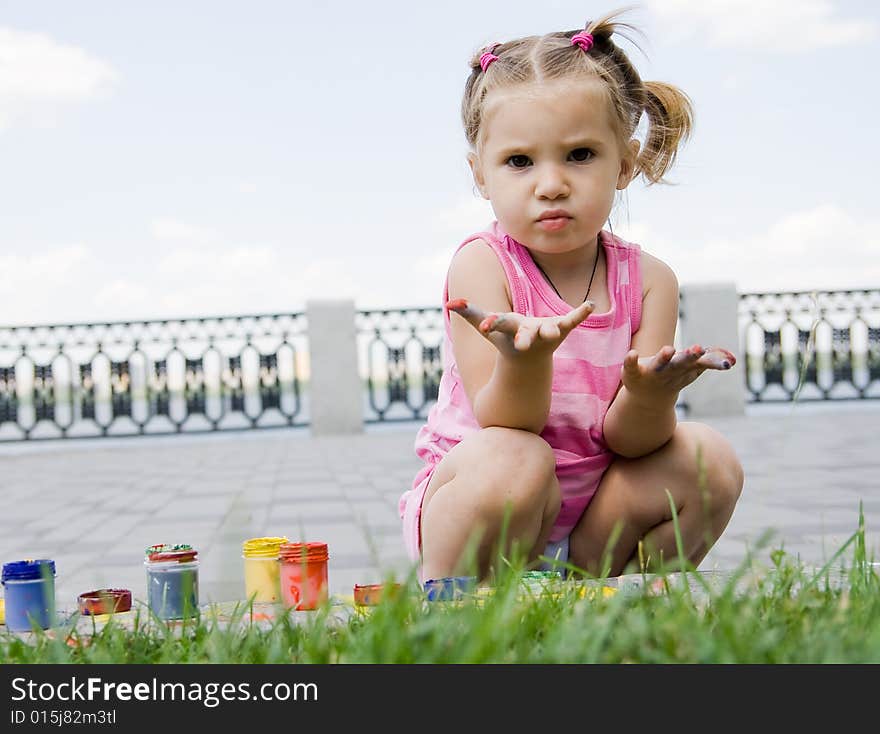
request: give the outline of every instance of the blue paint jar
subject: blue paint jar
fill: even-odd
[[[2,584],[5,590],[5,612],[7,629],[11,631],[31,631],[34,626],[44,629],[51,627],[55,620],[55,564],[53,560],[39,559],[17,561],[4,564],[2,568]]]
[[[147,577],[147,597],[150,610],[161,620],[183,619],[196,616],[198,612],[198,566],[197,553],[189,546],[153,546],[146,551],[147,556],[144,563]]]
[[[465,594],[472,593],[477,589],[477,577],[469,576],[461,576],[459,577],[446,577],[438,579],[429,579],[424,584],[424,589],[427,593],[427,597],[429,601],[451,601],[461,599]]]

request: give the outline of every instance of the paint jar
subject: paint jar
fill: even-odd
[[[400,593],[402,589],[402,585],[398,583],[389,585],[383,584],[359,585],[355,584],[353,588],[353,596],[354,604],[358,606],[375,606],[379,604],[383,598],[393,598]]]
[[[473,593],[476,589],[478,580],[475,576],[462,576],[460,577],[446,577],[438,579],[429,579],[424,584],[424,589],[427,593],[427,597],[429,601],[450,601],[462,599],[465,594]]]
[[[315,609],[328,599],[328,548],[326,543],[314,542],[295,542],[282,544],[279,550],[281,595],[285,605],[298,611]]]
[[[289,542],[287,537],[263,537],[249,539],[243,542],[242,556],[244,560],[244,567],[246,598],[257,603],[268,602],[276,602],[280,600],[280,564],[278,558],[279,549],[282,543]]]
[[[55,620],[55,564],[53,560],[39,559],[17,561],[4,564],[2,568],[2,584],[5,589],[5,618],[7,629],[11,631],[30,631],[35,626],[45,629],[50,628]]]
[[[181,619],[196,616],[198,609],[198,567],[197,552],[188,543],[179,545],[154,545],[145,550],[145,563],[147,579],[147,594],[149,609],[161,620]]]
[[[130,590],[124,589],[100,589],[94,591],[86,592],[79,595],[78,600],[78,607],[81,615],[96,615],[120,613],[130,611],[132,602],[132,595]]]
[[[559,571],[537,570],[531,570],[523,573],[521,577],[521,587],[533,593],[541,593],[550,589],[559,588],[560,583],[563,579],[563,575]]]

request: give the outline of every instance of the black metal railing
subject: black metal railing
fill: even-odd
[[[365,386],[365,421],[369,423],[423,419],[437,397],[442,369],[443,313],[440,307],[359,311],[356,316],[356,328],[360,364]]]
[[[308,333],[305,313],[290,313],[35,326],[0,327],[0,441],[195,432],[308,425]],[[754,401],[880,399],[880,289],[864,290],[741,294],[739,306],[740,352],[745,355],[745,400]],[[366,423],[424,420],[437,397],[442,368],[443,316],[440,306],[356,311],[355,322],[359,369],[364,386],[363,408]]]
[[[305,319],[301,313],[213,317],[30,326],[0,327],[0,441],[48,438],[65,438],[197,432],[260,427],[304,425],[301,381],[305,352]]]
[[[745,382],[748,402],[757,402],[872,399],[880,399],[880,289],[741,294],[739,311],[741,346],[746,357]]]
[[[429,308],[418,308],[359,311],[357,318],[359,361],[365,382],[365,422],[372,423],[400,420],[424,420],[437,397],[442,370],[443,314],[441,307]],[[676,405],[685,412],[687,406],[683,396]]]

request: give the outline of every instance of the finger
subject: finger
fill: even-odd
[[[624,356],[623,367],[624,371],[629,373],[636,376],[639,372],[639,358],[637,350],[631,350]]]
[[[489,314],[485,310],[463,298],[449,300],[445,306],[448,311],[452,311],[463,317],[467,321],[475,328],[479,329],[481,323]]]
[[[534,342],[538,332],[539,325],[522,324],[518,329],[514,338],[514,345],[517,350],[524,351],[528,350]]]
[[[729,369],[736,364],[736,357],[729,351],[723,348],[717,347],[711,347],[699,360],[697,364],[709,369],[725,370]]]
[[[654,365],[654,370],[658,372],[662,371],[667,368],[671,360],[675,354],[675,349],[671,346],[663,346],[655,356]]]
[[[537,335],[541,338],[550,341],[557,340],[562,335],[558,324],[551,320],[542,322],[538,330]]]
[[[485,335],[492,333],[506,334],[513,338],[517,332],[520,321],[516,315],[511,313],[490,313],[478,324],[478,329]]]
[[[585,320],[594,309],[594,303],[591,301],[584,301],[584,302],[559,319],[558,323],[561,330],[565,332],[569,331]]]
[[[503,320],[500,314],[495,313],[491,313],[479,322],[478,328],[481,333],[486,334],[494,330],[496,322]]]
[[[699,345],[694,345],[686,350],[676,351],[669,363],[669,367],[677,367],[681,366],[688,367],[696,363],[704,355],[706,350]]]

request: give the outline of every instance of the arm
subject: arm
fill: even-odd
[[[541,318],[527,317],[513,312],[504,272],[494,252],[485,242],[478,240],[461,249],[453,260],[449,274],[449,309],[458,315],[451,316],[450,328],[456,362],[475,418],[481,427],[500,426],[540,433],[549,415],[552,377],[552,354],[574,327],[590,313],[593,305],[585,303],[563,317]]]
[[[486,338],[465,319],[451,315],[451,337],[457,366],[474,415],[481,427],[498,426],[523,429],[537,433],[542,430],[549,413],[552,372],[552,353],[523,366],[501,354]],[[513,310],[503,268],[489,245],[478,239],[461,249],[453,259],[449,273],[449,301],[461,298],[495,312],[507,312]]]
[[[622,383],[606,415],[603,428],[605,440],[610,449],[621,456],[633,458],[650,453],[664,444],[671,438],[677,423],[675,411],[679,390],[670,390],[633,393]],[[642,319],[639,329],[633,337],[631,348],[640,354],[655,355],[665,346],[673,344],[679,308],[679,290],[676,274],[664,263],[644,252],[642,254],[643,290]]]
[[[695,380],[707,369],[728,370],[736,363],[735,355],[720,347],[703,348],[699,344],[678,352],[672,346],[678,314],[679,296],[677,279],[671,269],[659,260],[643,252],[642,261],[644,289],[641,325],[624,360],[621,376],[621,385],[606,415],[603,428],[606,443],[612,451],[628,458],[634,458],[648,454],[666,443],[672,436],[676,426],[675,404],[681,389]]]

